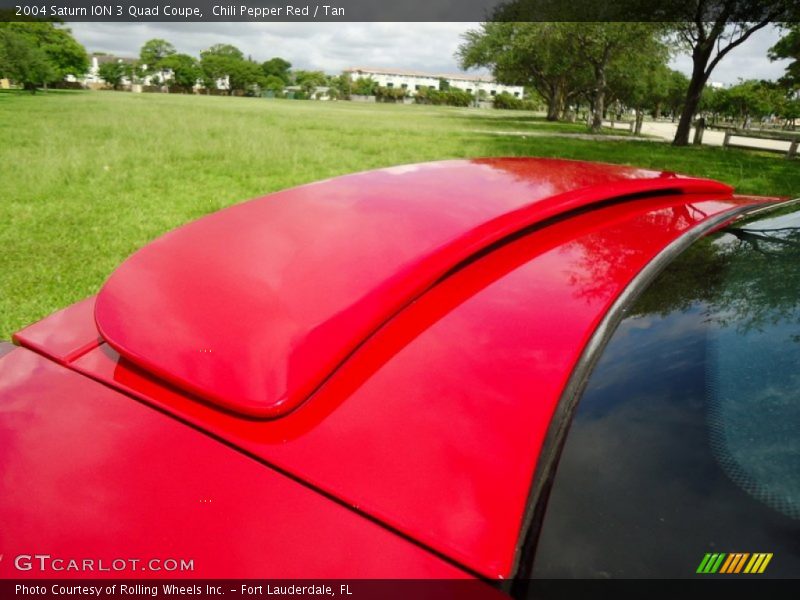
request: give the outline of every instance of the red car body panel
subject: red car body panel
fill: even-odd
[[[361,173],[304,186],[232,207],[173,231],[138,251],[118,268],[98,294],[95,317],[102,337],[124,357],[175,385],[229,409],[257,417],[280,417],[300,405],[364,339],[461,261],[515,232],[566,211],[619,196],[667,189],[730,195],[730,188],[716,182],[680,177],[670,173],[557,160],[491,159],[480,161],[451,161]]]
[[[467,574],[374,522],[226,446],[158,412],[28,350],[20,348],[0,359],[0,516],[0,544],[7,560],[0,561],[0,578],[78,577],[311,578],[375,577],[461,578]],[[49,555],[48,569],[15,570],[16,555]],[[166,571],[167,559],[193,561],[193,570]],[[124,569],[111,568],[117,559],[124,559]],[[148,570],[150,559],[158,559],[157,570]],[[90,569],[83,570],[83,559],[91,560]],[[79,568],[68,569],[71,558]]]
[[[14,341],[49,357],[62,364],[70,363],[88,351],[104,343],[98,333],[94,318],[95,296],[91,296],[49,316],[41,321],[30,325],[14,335]]]
[[[63,361],[69,368],[109,385],[172,416],[211,436],[327,496],[419,543],[470,570],[488,577],[507,577],[513,574],[523,516],[538,455],[557,402],[579,356],[608,309],[637,274],[670,243],[711,218],[771,199],[734,197],[727,187],[691,180],[681,194],[674,175],[640,174],[657,193],[611,202],[618,193],[629,194],[633,170],[571,162],[517,159],[448,163],[440,171],[458,179],[437,178],[435,167],[407,169],[408,177],[420,173],[421,181],[404,187],[431,203],[444,203],[457,213],[459,197],[475,198],[481,184],[484,201],[502,203],[499,211],[480,213],[489,223],[506,222],[482,238],[480,221],[451,223],[439,245],[429,243],[441,221],[413,201],[408,223],[392,228],[381,223],[382,236],[409,236],[410,254],[402,254],[401,242],[366,237],[353,244],[363,251],[372,243],[401,253],[385,257],[387,284],[376,275],[381,257],[365,257],[365,278],[354,281],[341,273],[357,273],[357,257],[335,244],[335,257],[350,256],[352,271],[326,272],[326,252],[303,256],[318,263],[303,270],[331,286],[351,286],[352,302],[324,316],[336,320],[342,314],[353,320],[354,333],[334,327],[346,337],[344,343],[324,336],[333,346],[286,338],[283,348],[315,359],[312,371],[329,369],[312,393],[278,419],[255,419],[221,408],[220,398],[187,394],[185,382],[120,354],[106,342],[96,346],[90,299],[17,334],[16,342]],[[197,292],[202,264],[190,264],[186,280],[174,255],[164,257],[176,285],[159,297],[147,278],[167,284],[158,261],[139,252],[98,297],[97,318],[108,326],[105,335],[118,335],[116,346],[147,344],[158,337],[163,345],[195,343],[201,316],[213,322],[208,330],[225,338],[219,348],[233,348],[240,334],[255,344],[252,315],[243,315],[223,286],[217,312],[207,312],[216,300],[188,295],[175,305],[178,290]],[[405,201],[387,183],[390,173],[360,174],[338,192],[360,194],[352,210],[362,209],[370,192],[391,194],[395,205]],[[575,189],[564,206],[544,200],[546,189],[555,194],[580,180],[596,186],[604,177],[611,190],[593,186],[585,197]],[[536,192],[553,211],[592,206],[551,222],[530,227],[555,213],[537,211],[526,203]],[[287,289],[287,296],[305,305],[315,300],[313,280],[286,278],[302,290]],[[12,396],[7,384],[0,378],[0,407]],[[302,204],[317,188],[309,186],[294,191]],[[140,305],[132,282],[142,282],[147,300]],[[231,371],[233,389],[240,390],[242,372]],[[144,338],[127,337],[137,326],[149,331]],[[304,531],[303,512],[296,512],[293,524]],[[174,248],[169,235],[152,247]],[[212,279],[218,277],[223,261],[211,265]],[[501,229],[507,237],[500,243],[490,242]],[[264,407],[272,400],[247,396]],[[119,308],[131,307],[129,324]],[[443,277],[438,270],[450,261],[450,271]],[[274,417],[289,405],[270,407]],[[31,377],[19,385],[40,386]],[[360,216],[359,226],[377,216]],[[331,295],[345,302],[343,290]],[[227,224],[231,208],[220,215]],[[243,284],[256,290],[250,277]],[[58,331],[74,327],[74,335]],[[105,308],[99,302],[108,291]]]

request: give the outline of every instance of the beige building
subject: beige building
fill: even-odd
[[[494,96],[499,93],[506,92],[518,98],[523,98],[524,87],[499,84],[492,77],[476,75],[436,73],[399,69],[388,69],[365,67],[353,67],[345,70],[353,79],[370,78],[377,82],[380,86],[386,87],[407,89],[411,95],[423,87],[438,90],[441,78],[447,80],[452,88],[463,90],[477,95],[480,91],[484,91],[487,96]]]

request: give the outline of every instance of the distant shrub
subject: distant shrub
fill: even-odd
[[[376,81],[369,77],[362,77],[352,81],[350,93],[354,95],[359,95],[368,96],[375,95],[376,89],[379,87]]]
[[[403,88],[399,88],[379,86],[375,88],[374,93],[377,102],[384,102],[391,103],[402,102],[403,100],[408,94],[407,90]]]
[[[507,92],[503,92],[494,96],[494,108],[500,109],[517,110],[538,110],[540,107],[537,102],[530,100],[525,100],[518,98]]]
[[[420,87],[416,92],[414,98],[414,102],[418,104],[432,104],[431,97],[436,90],[432,90],[426,87]]]
[[[461,90],[453,88],[443,91],[426,88],[420,88],[415,95],[415,102],[419,104],[441,105],[445,105],[466,107],[471,105],[474,101],[474,97],[471,93]]]
[[[513,95],[507,92],[503,92],[494,96],[494,108],[501,109],[522,110],[522,100],[513,96]]]
[[[452,106],[466,107],[471,105],[475,100],[473,95],[469,92],[452,88],[450,90],[443,92],[444,97],[444,104]]]

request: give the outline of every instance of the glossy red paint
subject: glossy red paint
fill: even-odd
[[[727,187],[699,182],[688,183],[687,193],[635,199],[602,205],[526,231],[492,248],[417,293],[409,290],[435,272],[436,261],[476,250],[501,231],[508,233],[553,213],[536,211],[532,196],[568,190],[570,178],[590,187],[590,198],[581,192],[541,204],[552,212],[602,198],[601,181],[618,190],[638,186],[674,189],[675,176],[563,161],[550,163],[550,176],[540,161],[516,160],[447,163],[437,177],[436,167],[423,168],[405,219],[402,211],[373,215],[363,237],[355,228],[320,232],[320,241],[331,243],[348,268],[333,276],[321,265],[308,265],[301,270],[326,282],[324,308],[333,307],[327,294],[344,302],[342,310],[361,328],[368,322],[349,312],[354,304],[370,310],[369,318],[388,312],[332,372],[307,401],[277,420],[250,419],[190,394],[119,354],[105,343],[64,361],[70,368],[110,385],[197,428],[174,425],[201,439],[200,430],[317,490],[357,511],[484,576],[505,578],[512,574],[524,507],[540,447],[556,403],[580,353],[604,314],[633,277],[669,243],[714,215],[770,199],[732,198]],[[121,278],[117,292],[139,293],[128,285],[139,278],[144,285],[146,303],[109,295],[113,328],[125,319],[114,311],[129,304],[133,312],[120,331],[128,332],[136,325],[161,332],[162,345],[193,339],[180,326],[197,325],[203,313],[190,304],[185,318],[177,305],[154,302],[152,283],[164,277],[155,252],[140,263],[134,255],[131,281]],[[44,340],[53,335],[55,359],[93,337],[90,313],[82,307],[56,318],[56,330],[69,318],[82,333],[72,338],[48,331],[49,318],[37,325],[38,352],[49,353]],[[368,194],[352,181],[338,189],[329,182],[292,191],[324,214],[332,210],[323,200],[313,201],[314,190],[339,189],[338,203],[345,201],[348,190],[360,199],[349,208],[367,214]],[[305,310],[322,295],[304,278],[289,272],[276,279]],[[242,314],[243,305],[219,306],[217,315],[229,320],[231,335],[223,347],[235,347],[236,334],[253,326]],[[296,248],[289,242],[302,238],[303,224],[288,222],[287,247],[307,260],[326,261],[324,248]],[[55,378],[40,384],[27,373],[22,384],[40,393],[53,386],[64,399],[77,393]],[[388,194],[400,205],[406,197],[391,186],[391,173],[381,172],[373,182],[375,195]],[[347,301],[344,291],[363,292],[368,299],[377,285],[387,295],[373,301]],[[315,508],[309,505],[285,518],[299,527]],[[217,282],[241,283],[216,272],[228,259],[218,258],[209,264]],[[104,401],[110,406],[133,404],[111,391]],[[267,552],[281,551],[291,560],[298,547],[280,548],[280,537]],[[241,480],[223,480],[250,503]],[[225,252],[213,238],[200,243],[199,255],[206,256],[206,246]],[[404,284],[383,285],[380,267],[389,280],[405,272]],[[171,251],[180,231],[153,246]],[[426,205],[439,202],[449,207],[437,218]],[[353,282],[348,276],[360,272],[359,258],[370,278]],[[361,256],[373,244],[386,251],[386,256]],[[358,240],[351,250],[337,242],[339,235]],[[164,256],[178,281],[179,260]],[[204,287],[189,276],[184,292]],[[0,382],[0,407],[11,397]],[[198,296],[199,305],[208,309],[216,300]],[[312,340],[297,348],[327,350]],[[46,478],[56,478],[70,467],[62,464]],[[402,297],[405,303],[392,313],[387,307]],[[280,359],[270,367],[290,368],[290,362]],[[224,210],[223,222],[249,219],[231,216]],[[420,267],[422,275],[408,274],[409,265]],[[413,244],[387,238],[407,235]],[[204,470],[203,453],[192,463]],[[145,476],[136,470],[130,478],[134,483]],[[103,413],[92,413],[102,429]],[[484,230],[480,219],[498,225]],[[172,472],[161,471],[148,485]],[[461,220],[461,209],[476,221]],[[305,216],[288,210],[285,218]],[[234,256],[244,257],[237,241]],[[243,205],[268,205],[269,199]],[[203,267],[199,258],[190,275]],[[501,203],[497,211],[482,204]],[[35,338],[20,334],[21,344]],[[12,509],[0,506],[0,518]],[[646,185],[635,178],[655,178]],[[371,181],[365,173],[354,181]],[[441,222],[447,230],[437,239]]]
[[[105,346],[86,354],[71,366],[89,375],[110,382],[335,496],[489,578],[512,574],[524,507],[538,453],[559,395],[584,345],[604,313],[634,275],[668,243],[711,216],[737,206],[737,202],[696,195],[636,200],[598,209],[533,232],[486,255],[447,277],[370,337],[304,405],[283,418],[271,421],[243,419],[164,385]]]
[[[0,578],[190,577],[195,578],[463,578],[467,574],[396,534],[203,434],[22,347],[0,359],[0,546],[6,558],[0,562]],[[14,567],[14,558],[21,554],[48,554],[54,559],[92,559],[94,570],[65,570],[68,562],[48,563],[60,569],[21,571]],[[167,558],[193,561],[193,570],[164,571]],[[125,559],[122,570],[98,571],[99,560],[109,569],[115,559]],[[152,558],[159,559],[158,571],[144,570]]]
[[[61,363],[68,363],[101,344],[103,340],[99,335],[93,318],[95,301],[95,296],[91,296],[51,315],[41,321],[33,324],[14,334],[13,338],[14,342],[46,355]]]
[[[461,261],[501,239],[558,214],[621,196],[660,190],[730,194],[730,188],[716,182],[680,177],[672,173],[551,159],[489,159],[412,165],[347,176],[282,192],[230,208],[176,230],[142,249],[120,266],[97,295],[96,320],[103,338],[127,359],[175,385],[223,407],[255,417],[278,417],[298,407],[369,335]]]

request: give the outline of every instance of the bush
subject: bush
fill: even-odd
[[[496,95],[494,99],[494,108],[500,109],[521,110],[522,108],[522,100],[513,96],[507,92],[503,92]]]
[[[418,104],[432,104],[431,98],[434,93],[439,93],[435,91],[437,90],[432,90],[426,87],[422,87],[416,91],[414,98],[414,102]]]
[[[444,104],[452,106],[467,107],[474,103],[475,99],[471,93],[462,90],[450,88],[450,90],[443,92],[444,98]]]
[[[419,104],[441,105],[445,105],[465,107],[470,106],[474,101],[474,96],[470,93],[462,90],[451,88],[445,91],[442,91],[434,89],[422,88],[417,91],[415,98],[415,102]]]
[[[408,94],[406,89],[402,88],[394,88],[379,86],[375,88],[374,93],[377,102],[385,102],[392,103],[401,102]]]
[[[493,107],[497,109],[520,110],[527,110],[531,111],[538,110],[540,107],[534,100],[524,100],[516,97],[507,92],[503,92],[494,96],[494,102]]]
[[[354,95],[362,95],[367,96],[374,95],[378,86],[377,82],[371,78],[367,77],[368,78],[359,78],[353,81],[350,93]]]

